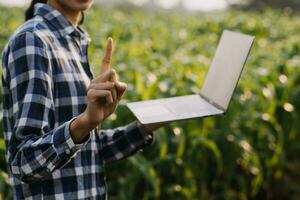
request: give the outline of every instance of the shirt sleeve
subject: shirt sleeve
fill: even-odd
[[[100,155],[102,155],[105,164],[110,162],[124,159],[134,154],[138,151],[150,145],[153,141],[153,133],[146,132],[136,121],[126,126],[120,127],[115,129],[105,130],[101,130],[97,133],[100,135],[101,151]]]
[[[51,64],[47,55],[44,44],[38,36],[31,32],[27,32],[16,36],[9,47],[8,59],[6,71],[7,71],[5,79],[9,90],[12,117],[8,120],[12,129],[10,140],[8,142],[8,164],[13,175],[25,182],[37,181],[43,179],[57,169],[62,167],[70,161],[87,141],[83,144],[75,144],[70,135],[69,126],[73,119],[62,124],[55,128],[55,121],[53,93],[53,85]]]

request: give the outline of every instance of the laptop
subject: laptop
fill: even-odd
[[[231,99],[247,59],[255,37],[227,30],[225,30],[222,35],[219,44],[200,93],[190,95],[159,99],[128,103],[127,106],[142,124],[147,124],[169,122],[194,118],[212,116],[224,114],[227,110]]]

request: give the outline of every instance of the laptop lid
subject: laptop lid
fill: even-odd
[[[212,62],[200,93],[203,97],[225,111],[227,110],[230,101],[237,84],[246,61],[255,37],[243,34],[225,30],[222,35],[219,44]]]

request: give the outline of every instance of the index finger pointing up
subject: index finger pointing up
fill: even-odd
[[[105,72],[106,71],[110,68],[112,59],[113,43],[113,39],[110,37],[109,36],[107,43],[106,51],[105,56],[103,59],[101,68],[101,72]]]

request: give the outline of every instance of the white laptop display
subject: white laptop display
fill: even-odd
[[[202,117],[224,114],[227,109],[235,89],[248,56],[254,40],[253,36],[243,34],[225,30],[222,35],[217,49],[202,88],[199,94],[167,98],[129,103],[127,105],[128,107],[142,124],[146,124],[166,122],[188,119]]]

